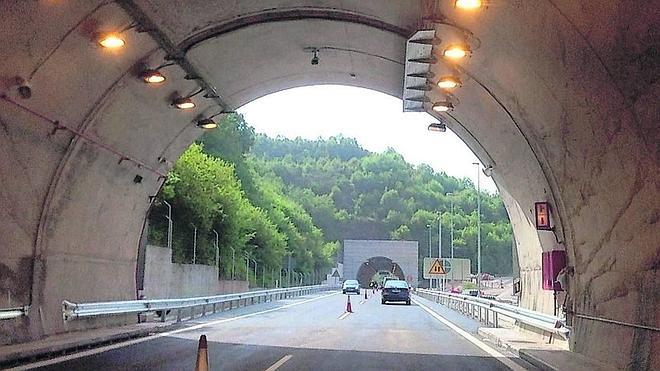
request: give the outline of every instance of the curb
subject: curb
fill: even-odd
[[[554,366],[541,359],[536,357],[529,354],[522,348],[519,352],[519,358],[531,364],[539,369],[543,371],[558,371],[558,369]]]
[[[8,354],[4,359],[0,360],[0,367],[15,367],[28,362],[33,362],[53,358],[62,355],[74,353],[76,352],[131,339],[145,337],[158,333],[170,330],[179,326],[175,323],[172,324],[159,326],[151,328],[137,329],[118,333],[80,340],[70,340],[72,341],[42,347],[25,351],[18,351]]]

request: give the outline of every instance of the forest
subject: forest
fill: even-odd
[[[245,278],[245,254],[258,263],[258,283],[263,282],[262,271],[271,280],[270,272],[285,268],[290,261],[295,272],[318,277],[341,259],[341,241],[345,239],[387,239],[419,241],[420,259],[428,254],[429,235],[427,225],[432,225],[431,241],[433,254],[437,256],[438,220],[443,224],[443,255],[447,256],[453,228],[454,256],[472,259],[473,271],[476,271],[477,221],[477,192],[470,179],[459,179],[434,170],[428,165],[413,166],[392,148],[380,153],[372,153],[361,147],[355,139],[339,136],[317,140],[273,138],[258,133],[238,114],[230,114],[223,119],[218,129],[207,133],[186,150],[174,166],[154,202],[148,218],[148,243],[166,247],[167,239],[167,202],[172,206],[173,233],[172,244],[174,262],[191,263],[193,259],[193,234],[197,228],[196,264],[215,264],[215,230],[220,252],[220,273],[227,278],[231,276],[232,250],[236,258],[235,277]],[[481,191],[482,271],[494,274],[510,274],[512,269],[512,231],[500,196]]]

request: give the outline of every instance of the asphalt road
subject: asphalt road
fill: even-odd
[[[521,369],[530,367],[518,359],[493,357],[493,353],[458,333],[464,330],[468,333],[476,332],[477,324],[453,312],[419,298],[410,306],[394,304],[381,305],[379,293],[365,301],[363,296],[351,295],[354,313],[345,314],[346,296],[338,293],[323,293],[318,295],[257,305],[204,318],[204,320],[190,323],[191,328],[149,339],[139,339],[124,346],[116,345],[85,352],[86,356],[74,355],[63,358],[61,362],[39,368],[45,370],[194,370],[199,335],[205,334],[208,340],[209,362],[212,370],[470,370],[494,370]],[[448,319],[457,325],[447,324],[437,317]]]

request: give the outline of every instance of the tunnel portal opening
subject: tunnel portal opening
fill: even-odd
[[[399,278],[397,279],[405,280],[405,275],[403,270],[399,265],[399,264],[386,257],[380,256],[370,258],[365,262],[360,265],[356,278],[362,287],[369,287],[370,282],[378,279],[375,277],[383,278],[386,276],[393,276]]]

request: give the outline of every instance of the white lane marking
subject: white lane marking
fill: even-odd
[[[507,357],[498,351],[489,346],[471,334],[462,329],[438,314],[433,310],[414,299],[412,301],[436,319],[487,353],[501,362],[512,370],[521,371],[525,371],[526,369],[512,361]]]
[[[339,292],[335,292],[330,294],[306,300],[285,305],[279,307],[229,318],[203,323],[188,327],[161,333],[120,343],[105,346],[51,359],[38,362],[9,369],[13,371],[24,370],[47,366],[104,352],[164,337],[183,332],[196,330],[202,328],[224,323],[268,313],[304,304],[339,294]]]
[[[266,371],[274,371],[276,370],[293,357],[291,356],[293,355],[287,355],[275,363],[265,370]]]
[[[366,301],[367,300],[363,300],[358,304],[364,304]]]
[[[337,319],[341,320],[345,319],[347,316],[351,314],[350,312],[346,312],[344,313]]]

